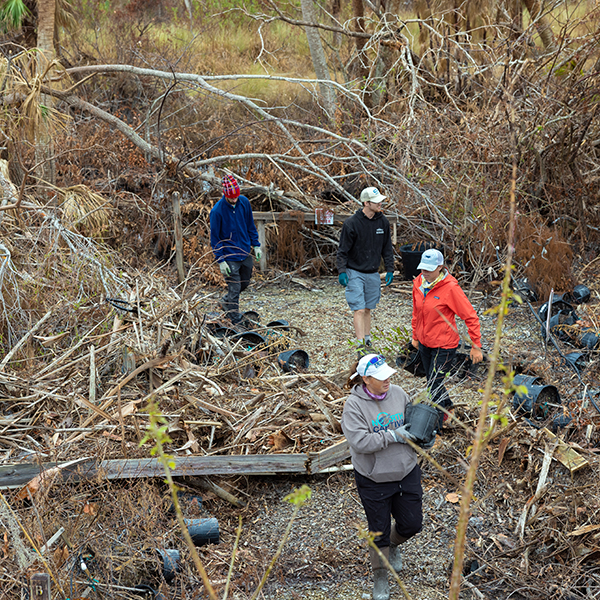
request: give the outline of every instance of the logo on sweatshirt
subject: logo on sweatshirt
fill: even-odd
[[[384,232],[383,228],[377,228],[375,232],[377,234],[384,234]]]
[[[390,415],[389,413],[381,412],[377,416],[372,422],[373,432],[377,432],[387,430],[391,428],[396,429],[404,424],[403,413],[398,413],[394,415]]]

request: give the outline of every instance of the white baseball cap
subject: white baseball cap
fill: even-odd
[[[387,379],[397,371],[386,364],[385,357],[377,354],[367,354],[360,359],[358,363],[357,370],[358,375],[365,377],[373,377],[378,380],[383,381]]]
[[[381,203],[387,196],[382,195],[376,187],[370,187],[364,189],[361,193],[360,199],[363,204],[367,202],[377,203]]]
[[[444,264],[444,259],[443,255],[439,250],[435,249],[429,249],[422,253],[420,262],[417,268],[419,270],[431,271],[435,271],[438,267]]]

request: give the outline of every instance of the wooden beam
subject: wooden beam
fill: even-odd
[[[308,454],[269,454],[267,455],[187,456],[174,458],[175,467],[172,471],[173,476],[230,475],[243,474],[247,475],[293,473],[308,474]],[[99,462],[93,459],[64,468],[61,472],[64,481],[75,482],[99,476],[106,479],[126,479],[164,477],[163,466],[154,458],[147,459],[123,459],[107,460]],[[58,463],[45,463],[40,465],[28,463],[0,466],[0,489],[20,489],[41,472],[61,465]]]
[[[299,215],[303,214],[305,223],[315,223],[315,213],[302,213],[298,211],[294,211],[292,212],[253,212],[253,217],[256,223],[264,222],[265,223],[281,221],[298,221]],[[350,214],[334,214],[334,224],[341,224],[354,213]],[[398,217],[395,215],[385,214],[385,215],[389,222],[393,224],[398,222]]]
[[[212,475],[272,475],[286,473],[311,474],[316,473],[350,457],[349,447],[346,439],[319,452],[291,454],[198,456],[174,457],[175,467],[171,474],[178,477]],[[164,477],[164,469],[155,457],[142,459],[117,459],[100,461],[89,459],[61,468],[62,481],[76,482],[97,477],[108,479],[126,479]],[[56,467],[61,467],[61,463],[17,463],[0,467],[0,489],[20,489],[43,471]]]
[[[333,465],[348,459],[350,456],[350,451],[348,442],[344,439],[336,444],[317,453],[309,453],[309,467],[310,473],[317,473]]]

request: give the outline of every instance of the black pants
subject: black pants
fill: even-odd
[[[445,378],[453,366],[456,354],[456,348],[444,349],[446,348],[430,348],[425,346],[419,342],[419,351],[421,359],[427,375],[427,383],[431,396],[431,401],[446,409],[452,407],[453,404],[450,398],[444,383]]]
[[[355,478],[358,492],[364,508],[368,523],[369,531],[382,533],[374,539],[377,547],[382,548],[390,546],[391,521],[390,514],[395,518],[397,534],[407,539],[422,531],[422,501],[421,470],[417,464],[414,469],[401,481],[377,483],[355,471]]]
[[[222,300],[222,305],[228,317],[234,322],[240,321],[239,304],[239,299],[240,295],[249,285],[253,269],[253,258],[251,254],[243,261],[226,261],[231,269],[231,274],[225,278],[228,286],[228,291]]]

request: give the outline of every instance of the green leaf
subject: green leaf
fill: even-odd
[[[4,26],[4,30],[8,27],[13,28],[19,28],[25,16],[31,16],[30,12],[22,0],[4,0],[0,6],[0,21]]]
[[[301,506],[305,504],[310,498],[312,494],[312,490],[306,485],[302,485],[302,486],[284,497],[284,501],[294,505]]]

